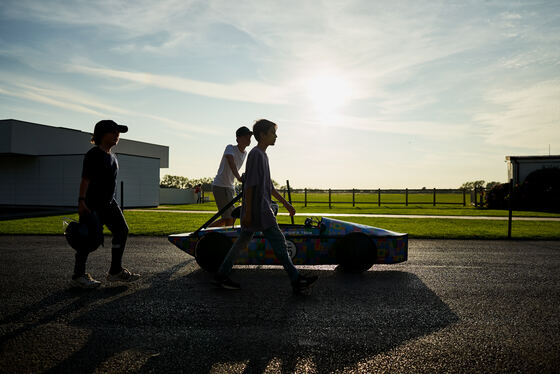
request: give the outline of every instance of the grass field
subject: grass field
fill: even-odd
[[[405,204],[395,204],[378,206],[375,204],[365,204],[352,207],[352,204],[336,204],[330,208],[328,204],[309,204],[306,208],[303,203],[294,202],[294,206],[298,213],[334,213],[341,214],[345,213],[358,214],[386,214],[409,215],[427,215],[476,216],[486,216],[503,217],[508,216],[508,210],[494,210],[483,208],[476,208],[470,205],[465,206],[459,205],[439,205],[435,206],[423,204],[422,205],[410,203],[407,207]],[[153,209],[162,210],[208,211],[215,212],[217,208],[215,202],[211,201],[203,204],[177,205],[163,205]],[[533,212],[527,211],[515,211],[513,216],[522,217],[560,217],[560,214],[556,213]],[[280,212],[286,212],[286,210],[280,205]],[[293,195],[291,201],[297,201]]]
[[[356,205],[378,205],[379,199],[382,204],[400,204],[405,205],[407,197],[405,193],[382,193],[379,195],[376,193],[355,193],[354,198],[352,193],[331,193],[331,205],[346,204],[352,206],[353,200]],[[445,204],[455,204],[463,206],[463,197],[462,193],[436,193],[436,205]],[[411,204],[433,205],[433,193],[408,193],[408,203]],[[314,193],[307,193],[307,200],[308,204],[328,205],[329,197],[328,193]],[[304,193],[292,193],[292,201],[303,204],[305,197]],[[466,194],[465,200],[466,205],[471,205],[470,194]]]
[[[391,205],[396,204],[406,206],[407,197],[405,193],[389,193],[381,192],[380,196],[376,193],[360,193],[356,192],[354,195],[350,192],[333,192],[331,195],[331,205],[353,206],[353,201],[356,206],[366,207],[371,206],[378,206],[379,200],[381,201],[381,205]],[[466,207],[471,205],[471,197],[468,192],[463,200],[463,193],[452,192],[450,193],[441,191],[436,193],[436,206],[440,207],[447,204],[459,206],[463,207],[463,201]],[[425,205],[433,206],[433,192],[414,193],[410,192],[408,195],[408,204]],[[328,192],[309,192],[307,195],[307,206],[329,206],[329,196]],[[291,193],[293,203],[303,206],[306,199],[305,193]],[[204,194],[212,201],[214,200],[211,191]],[[288,199],[288,195],[284,193],[285,198]]]
[[[410,238],[470,239],[507,239],[507,221],[487,220],[470,220],[430,218],[426,219],[348,217],[343,220],[389,229],[393,231],[409,233]],[[188,214],[182,213],[125,211],[125,216],[129,225],[131,235],[165,236],[170,234],[193,231],[203,224],[213,214]],[[51,216],[34,218],[0,221],[0,234],[25,235],[37,234],[46,235],[61,235],[63,231],[63,216]],[[560,240],[560,222],[526,221],[513,221],[513,239]],[[279,216],[278,220],[282,223],[289,223],[291,219],[287,216]],[[304,214],[296,216],[296,223],[302,223],[306,217]],[[77,220],[77,214],[69,217]]]

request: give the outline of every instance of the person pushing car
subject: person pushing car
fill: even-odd
[[[212,191],[219,211],[223,208],[234,198],[235,194],[234,184],[235,180],[242,182],[242,177],[239,172],[247,155],[246,148],[250,145],[252,133],[245,125],[236,130],[236,139],[237,145],[230,144],[226,146],[219,167],[217,174],[212,183]],[[232,216],[233,206],[223,212],[221,219],[214,222],[210,227],[228,226],[233,225],[234,221]]]

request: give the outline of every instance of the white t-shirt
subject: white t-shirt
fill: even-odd
[[[232,155],[237,169],[239,171],[246,157],[247,153],[246,151],[242,152],[239,149],[237,145],[230,145],[232,144],[226,146],[217,174],[213,182],[213,185],[222,187],[226,187],[233,188],[234,186],[235,177],[225,156],[228,155]]]

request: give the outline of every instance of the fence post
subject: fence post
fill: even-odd
[[[378,192],[378,206],[382,205],[381,204],[381,192],[379,187]]]
[[[462,193],[463,191],[463,206],[466,206],[466,192],[464,188],[463,187]]]
[[[328,191],[329,193],[329,209],[331,209],[331,191],[330,187]]]
[[[406,188],[405,191],[405,206],[408,206],[408,188]]]
[[[124,211],[124,181],[121,181],[121,211]]]
[[[290,185],[289,184],[289,180],[286,180],[286,183],[288,195],[288,200],[290,205],[292,204],[291,193]],[[291,221],[292,226],[294,223],[294,219],[293,215],[290,215]]]
[[[354,208],[355,206],[355,190],[353,187],[352,192],[352,202]]]
[[[513,179],[510,179],[509,188],[509,193],[508,206],[509,210],[508,221],[508,239],[511,239],[512,223],[512,211],[513,185]]]
[[[305,188],[304,191],[304,206],[307,207],[307,188]]]
[[[434,188],[433,191],[433,206],[436,206],[436,188]]]

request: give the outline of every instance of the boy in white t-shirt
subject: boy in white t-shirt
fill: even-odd
[[[250,145],[253,133],[246,127],[242,126],[236,132],[237,145],[227,145],[222,157],[217,174],[212,184],[212,191],[219,211],[234,198],[235,194],[234,183],[236,178],[239,182],[243,182],[239,171],[247,155],[246,147]],[[233,205],[223,213],[221,219],[216,221],[211,225],[212,227],[233,225],[234,220],[231,214],[234,208]]]

